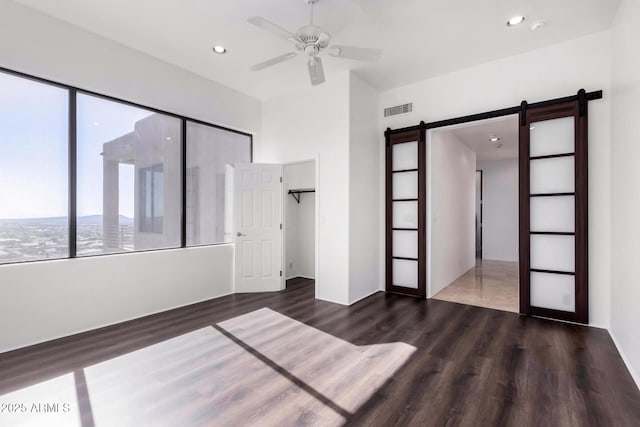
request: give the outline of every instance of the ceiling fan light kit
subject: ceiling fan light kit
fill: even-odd
[[[294,34],[263,18],[259,17],[248,18],[248,22],[259,28],[269,32],[294,44],[296,50],[251,66],[249,70],[258,71],[293,58],[302,53],[308,57],[307,66],[312,86],[325,82],[323,66],[320,54],[326,51],[329,55],[333,57],[363,61],[377,61],[383,52],[378,49],[374,49],[350,46],[330,45],[331,35],[313,22],[313,8],[320,0],[304,0],[310,7],[310,24],[302,27]]]

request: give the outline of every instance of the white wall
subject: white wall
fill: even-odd
[[[296,202],[293,196],[287,194],[289,189],[302,189],[315,188],[315,165],[313,161],[283,165],[283,180],[285,203],[284,233],[286,241],[285,250],[285,279],[297,277],[315,278],[315,193],[300,193],[300,203]]]
[[[385,147],[382,132],[386,127],[397,128],[418,124],[422,120],[428,122],[519,105],[523,99],[533,102],[574,94],[582,87],[588,91],[604,89],[604,99],[589,103],[589,228],[590,324],[608,327],[610,306],[610,164],[611,53],[611,32],[605,31],[563,43],[451,73],[385,92],[380,95],[382,108],[413,101],[413,113],[382,119],[379,135],[380,151]],[[382,202],[379,211],[384,212]],[[381,163],[380,174],[384,170]],[[381,184],[381,195],[384,188]]]
[[[316,298],[348,305],[349,258],[349,73],[330,75],[325,83],[263,102],[262,138],[254,147],[254,161],[268,163],[287,163],[316,158],[316,199],[318,218],[318,228],[316,232]]]
[[[0,300],[0,353],[17,348],[128,320],[232,293],[233,245],[228,245],[215,246],[95,257],[0,266],[0,286],[4,295]]]
[[[427,154],[427,183],[428,187],[427,218],[428,227],[427,234],[428,279],[429,295],[435,295],[475,265],[475,182],[476,154],[450,132],[444,131],[429,132]]]
[[[31,344],[219,296],[230,292],[233,262],[231,245],[183,250],[132,254],[15,265],[0,266],[0,287],[5,296],[0,299],[0,351]],[[0,0],[0,66],[207,121],[255,133],[260,131],[261,103],[255,99],[133,50],[9,1]]]
[[[379,256],[380,246],[377,230],[384,228],[379,214],[380,194],[378,185],[380,169],[379,170],[378,131],[381,112],[378,108],[378,92],[355,75],[351,73],[350,86],[350,162],[349,179],[350,193],[349,228],[349,256],[350,262],[349,303],[353,303],[379,290],[380,274]]]
[[[611,159],[612,169],[611,195],[612,211],[612,247],[611,332],[637,383],[640,384],[640,335],[639,331],[640,319],[640,270],[638,266],[638,256],[640,252],[640,230],[638,216],[640,209],[640,192],[637,187],[640,182],[640,129],[637,124],[640,113],[640,56],[638,52],[640,4],[637,0],[623,0],[613,27],[613,56],[612,152]]]
[[[518,185],[519,181],[518,174],[518,159],[505,159],[501,160],[489,160],[477,162],[476,168],[483,171],[483,228],[482,233],[483,259],[513,262],[518,262],[519,237],[518,220]]]
[[[8,0],[0,0],[0,66],[115,97],[251,133],[260,132],[261,103],[256,99],[157,59]]]
[[[380,193],[379,182],[379,154],[377,145],[379,125],[378,95],[376,91],[350,72],[330,75],[325,83],[263,102],[263,133],[260,143],[255,146],[255,162],[285,163],[315,158],[317,167],[316,192],[317,211],[319,216],[316,234],[316,298],[344,304],[350,304],[378,290],[380,266],[378,230],[382,227],[379,214]]]

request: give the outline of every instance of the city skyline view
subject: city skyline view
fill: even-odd
[[[0,264],[40,260],[67,258],[69,254],[69,240],[68,217],[53,217],[51,218],[7,219],[0,219]],[[77,218],[76,244],[79,255],[84,256],[109,253],[105,251],[102,215],[93,215]],[[134,250],[134,219],[120,216],[120,224],[118,228],[118,252]]]

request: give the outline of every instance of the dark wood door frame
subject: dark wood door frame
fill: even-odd
[[[386,182],[386,247],[385,280],[387,292],[409,295],[421,298],[426,298],[426,133],[423,121],[418,129],[392,133],[390,129],[385,132],[386,150],[385,178]],[[393,283],[393,259],[403,259],[393,256],[393,203],[392,186],[394,173],[404,173],[407,172],[417,172],[418,186],[417,202],[418,208],[418,228],[410,231],[417,231],[418,258],[409,260],[418,262],[418,281],[417,288],[399,286]],[[393,171],[393,144],[417,143],[418,166],[416,170]]]
[[[480,211],[476,213],[476,217],[478,222],[479,234],[479,238],[480,242],[479,251],[480,259],[483,259],[483,212],[484,208],[483,203],[483,170],[476,170],[476,174],[479,173],[480,175]],[[476,258],[478,258],[478,251],[477,249],[478,243],[476,240]],[[476,238],[478,237],[477,230],[476,231]]]
[[[520,176],[519,196],[520,298],[520,313],[588,324],[588,164],[588,105],[584,90],[580,90],[577,100],[558,104],[532,108],[523,108],[520,114],[519,151],[519,172]],[[575,268],[573,272],[545,271],[530,269],[530,242],[531,234],[562,235],[573,235],[575,247]],[[575,291],[575,310],[571,312],[532,306],[530,296],[530,276],[532,271],[556,274],[574,275]],[[539,196],[574,196],[575,209],[574,232],[551,232],[537,231],[532,233],[530,229],[530,198]],[[530,157],[530,128],[532,123],[574,116],[574,152],[554,155]],[[557,157],[574,157],[574,192],[532,195],[530,191],[530,162]]]
[[[571,103],[577,111],[576,120],[576,141],[581,140],[584,144],[576,144],[576,174],[575,178],[576,192],[575,232],[576,238],[576,284],[580,284],[580,288],[576,285],[576,313],[570,313],[539,308],[530,306],[528,282],[529,266],[528,254],[529,246],[528,198],[527,196],[526,233],[520,225],[520,278],[521,283],[520,300],[520,310],[522,314],[542,316],[588,324],[588,234],[587,225],[588,221],[587,144],[587,123],[588,101],[602,99],[603,94],[602,90],[590,92],[580,89],[579,94],[530,104],[526,100],[517,106],[450,119],[426,123],[422,121],[419,125],[396,129],[387,128],[385,132],[386,150],[386,292],[405,293],[405,288],[398,290],[392,284],[392,251],[391,154],[392,141],[400,140],[413,132],[418,132],[424,143],[426,136],[426,130],[517,114],[520,114],[521,136],[522,137],[523,120],[528,121],[529,114],[548,108],[547,113],[538,113],[537,120],[545,120],[545,116],[552,117]],[[422,298],[426,298],[426,242],[418,249],[425,251],[424,257],[419,270],[419,282],[425,281],[425,293],[414,295]],[[425,172],[419,183],[425,191],[424,213],[426,222],[426,199]],[[525,268],[527,276],[527,291],[523,292],[522,287],[523,277]],[[529,194],[529,188],[523,193],[523,178],[520,178],[520,194]],[[524,208],[522,200],[520,206],[520,221],[523,225],[522,215]],[[522,259],[523,249],[527,255],[527,262],[523,264]],[[520,150],[521,165],[523,156],[521,143]],[[426,155],[419,155],[426,164]],[[426,241],[426,229],[421,237]],[[528,166],[529,154],[527,150],[526,157]],[[529,181],[527,165],[527,186]],[[520,174],[524,173],[521,166]],[[527,140],[529,135],[527,126]],[[426,142],[424,149],[426,153]]]

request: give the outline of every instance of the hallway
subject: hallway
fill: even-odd
[[[478,259],[476,266],[468,271],[433,297],[434,299],[470,305],[512,312],[519,312],[518,273],[518,263],[486,260]]]

